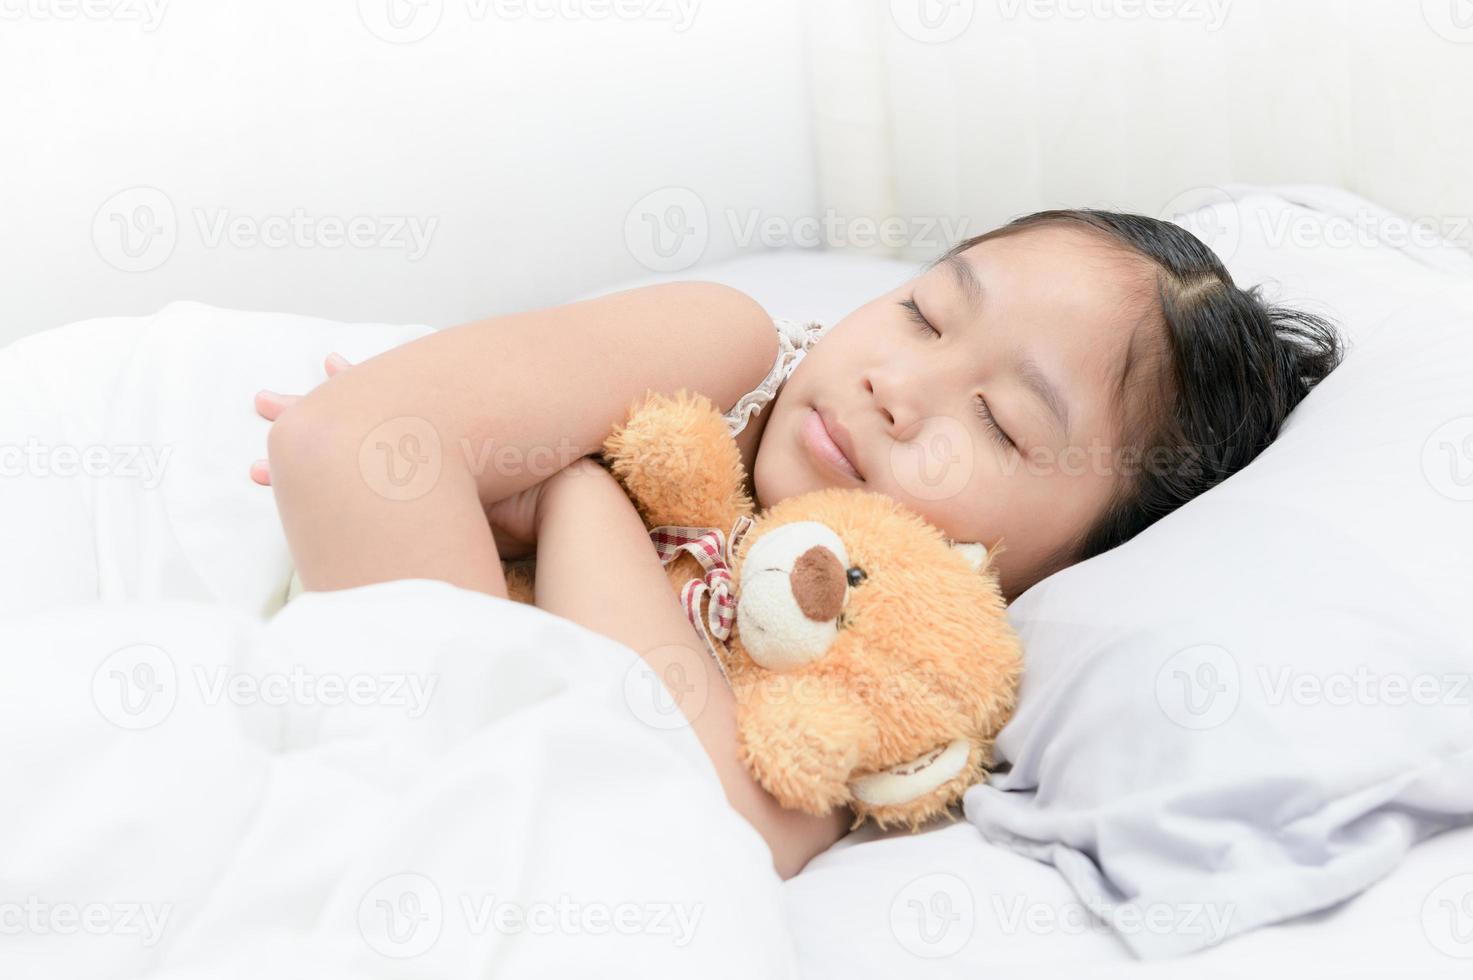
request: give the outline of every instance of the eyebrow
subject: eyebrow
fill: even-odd
[[[974,309],[980,306],[983,294],[982,285],[974,269],[958,254],[953,254],[945,257],[944,262],[952,271],[957,282],[966,297],[968,302]]]
[[[1070,431],[1069,408],[1060,393],[1058,386],[1043,372],[1032,358],[1025,354],[1019,361],[1018,367],[1019,375],[1025,386],[1041,400],[1053,416],[1067,440]],[[957,254],[945,256],[944,262],[951,270],[959,287],[974,310],[980,307],[984,290],[980,280],[972,266]]]
[[[1020,379],[1045,405],[1056,419],[1066,438],[1069,438],[1069,412],[1068,405],[1061,396],[1058,388],[1048,376],[1043,373],[1031,356],[1025,354],[1019,361],[1018,368]]]

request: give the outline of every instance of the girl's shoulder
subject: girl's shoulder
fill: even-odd
[[[778,350],[771,369],[759,385],[739,398],[731,410],[723,414],[734,436],[741,432],[753,416],[762,410],[772,399],[806,354],[829,328],[817,320],[798,320],[774,317],[772,322],[779,339]]]

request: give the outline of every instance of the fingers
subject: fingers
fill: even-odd
[[[268,420],[275,421],[281,413],[289,406],[300,400],[302,396],[296,395],[285,395],[266,389],[262,389],[255,395],[255,408],[259,415]]]
[[[255,407],[258,414],[269,421],[275,421],[285,409],[301,399],[301,395],[287,395],[262,388],[255,396]],[[352,364],[338,352],[331,352],[324,361],[324,369],[329,378],[350,368]],[[251,464],[250,475],[252,480],[261,485],[271,485],[268,461],[263,459]]]
[[[286,408],[301,400],[303,396],[282,394],[268,389],[261,389],[256,393],[254,401],[257,413],[267,420],[275,422]],[[324,360],[324,370],[329,378],[350,368],[352,364],[338,352],[331,352]],[[250,469],[250,477],[256,483],[268,487],[271,482],[268,461],[263,459],[254,462]]]

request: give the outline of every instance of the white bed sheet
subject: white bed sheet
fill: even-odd
[[[1247,933],[1193,956],[1149,962],[1136,960],[1112,931],[1086,911],[1063,877],[1052,867],[986,842],[974,826],[961,821],[912,836],[866,832],[851,834],[785,886],[791,928],[798,944],[801,973],[807,978],[984,977],[994,980],[1065,978],[1153,978],[1351,980],[1449,980],[1473,976],[1473,828],[1463,828],[1432,837],[1416,847],[1393,872],[1370,889],[1332,909]]]
[[[762,838],[731,809],[703,750],[635,651],[539,609],[420,579],[303,596],[277,615],[290,567],[270,491],[250,484],[246,467],[263,449],[267,424],[249,409],[254,386],[299,390],[316,381],[328,349],[359,358],[422,334],[427,327],[351,324],[177,302],[153,316],[74,323],[0,352],[0,446],[33,446],[31,472],[0,483],[0,892],[0,976],[10,980],[516,976],[794,976],[792,945],[781,915],[781,884]],[[97,477],[40,472],[92,447],[104,448]],[[145,468],[112,452],[139,449],[161,466]]]
[[[1084,917],[1067,885],[1053,869],[988,843],[969,824],[955,824],[910,837],[862,832],[843,841],[791,883],[765,894],[761,881],[748,882],[747,896],[762,901],[785,897],[802,972],[808,976],[1180,976],[1188,962],[1193,977],[1465,977],[1473,965],[1473,889],[1457,876],[1473,873],[1473,830],[1448,833],[1418,846],[1395,872],[1363,894],[1332,910],[1234,939],[1190,960],[1146,964],[1132,960],[1116,936]],[[25,596],[59,604],[87,595],[148,602],[166,593],[257,617],[275,610],[286,584],[287,558],[268,493],[245,482],[248,459],[263,454],[266,426],[244,409],[257,386],[299,391],[319,379],[320,358],[332,348],[358,359],[427,331],[419,325],[331,325],[309,318],[269,318],[180,303],[165,311],[177,321],[203,317],[238,334],[269,322],[268,333],[221,355],[208,331],[190,339],[190,356],[209,368],[171,375],[132,424],[152,426],[151,435],[111,423],[99,430],[110,444],[156,438],[174,454],[158,493],[121,499],[103,484],[50,484],[47,494],[67,493],[86,516],[81,522],[10,523],[11,540],[47,541],[52,551],[25,567],[7,562],[0,603],[13,613],[26,606]],[[913,263],[804,253],[752,257],[694,273],[745,288],[777,314],[831,320],[916,271]],[[107,418],[114,389],[97,389],[80,402],[70,373],[112,371],[121,341],[148,318],[118,318],[75,327],[77,359],[57,377],[22,372],[27,387],[7,390],[6,406],[55,420],[53,397],[70,391],[73,414],[57,437],[78,443]],[[1345,291],[1323,299],[1332,313],[1363,326],[1377,316],[1374,291],[1387,277],[1368,283],[1343,252]],[[141,516],[161,545],[145,550],[139,528],[120,517]],[[786,943],[782,930],[754,931],[753,943]],[[941,930],[941,923],[968,919],[972,928]],[[176,411],[180,405],[199,406],[195,418]],[[771,963],[783,963],[786,951],[774,948]],[[1278,276],[1293,295],[1294,275]]]

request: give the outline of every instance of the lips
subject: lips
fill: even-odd
[[[853,461],[853,444],[849,435],[832,417],[815,408],[803,419],[801,430],[801,436],[810,454],[836,472],[851,479],[862,482],[864,478]]]

